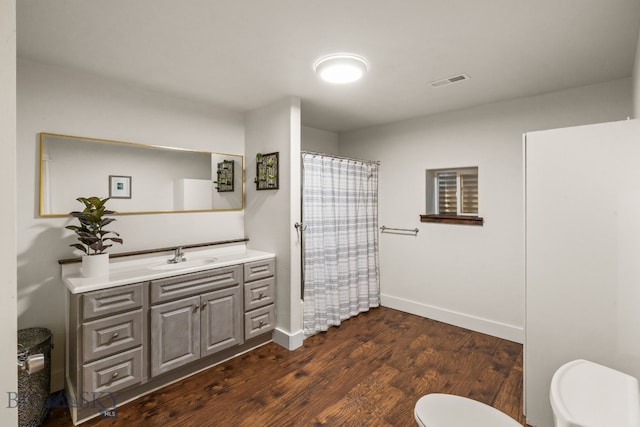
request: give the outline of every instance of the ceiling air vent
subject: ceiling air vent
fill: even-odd
[[[454,83],[460,82],[463,81],[470,79],[470,76],[467,74],[461,74],[438,80],[430,82],[429,84],[433,87],[439,87]]]

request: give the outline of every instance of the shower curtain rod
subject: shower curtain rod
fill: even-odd
[[[368,163],[380,165],[380,161],[366,160],[348,157],[325,153],[321,152],[307,151],[304,150],[300,152],[303,154],[316,155],[334,158],[337,159],[355,161],[364,163]]]

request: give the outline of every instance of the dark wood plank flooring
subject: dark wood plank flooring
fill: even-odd
[[[450,393],[469,397],[494,406],[522,423],[522,345],[387,308],[377,308],[346,321],[339,327],[306,339],[303,347],[292,352],[271,343],[119,407],[116,419],[97,418],[82,424],[87,427],[120,425],[149,426],[414,426],[413,409],[418,397],[431,392]],[[67,410],[53,408],[44,426],[67,426],[72,424]]]

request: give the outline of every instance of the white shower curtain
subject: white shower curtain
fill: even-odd
[[[303,233],[304,309],[303,321],[304,331],[307,335],[327,330],[329,326],[338,325],[344,320],[379,304],[378,227],[377,189],[378,183],[378,167],[375,163],[341,159],[318,154],[304,153],[302,157],[303,163],[303,204],[302,221],[305,228]]]

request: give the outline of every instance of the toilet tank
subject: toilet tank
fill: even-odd
[[[634,377],[596,363],[584,360],[574,360],[560,367],[552,377],[550,393],[551,406],[553,410],[556,427],[640,427],[640,395],[638,385],[638,380]]]

